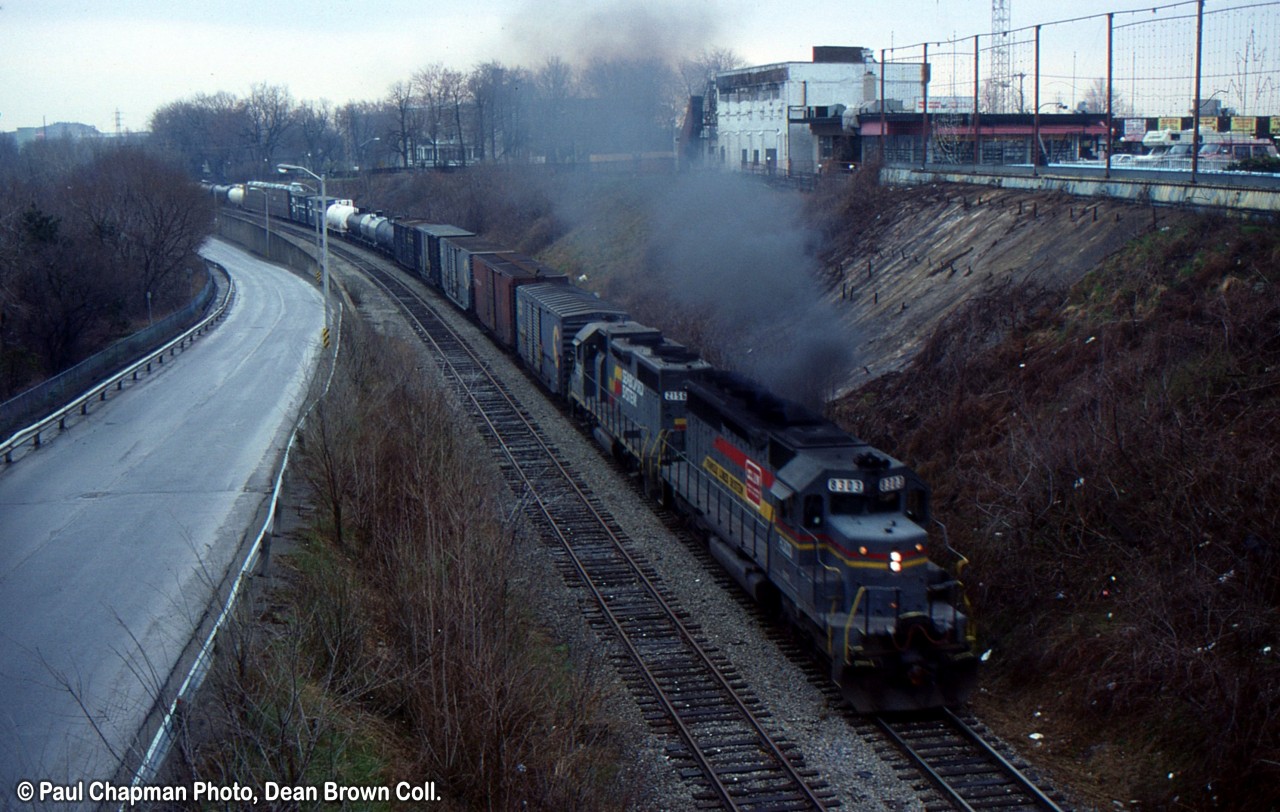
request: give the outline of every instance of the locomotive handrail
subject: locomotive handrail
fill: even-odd
[[[857,613],[860,604],[863,597],[867,591],[867,585],[861,585],[856,595],[849,611],[844,630],[844,649],[843,656],[846,664],[853,665],[849,659],[849,638],[853,620]]]
[[[96,383],[80,394],[38,421],[16,432],[0,445],[6,465],[13,462],[13,452],[27,442],[32,442],[34,447],[40,447],[42,440],[42,435],[56,423],[60,430],[65,429],[66,418],[77,408],[81,415],[88,415],[88,404],[94,400],[105,401],[109,390],[114,386],[119,391],[123,389],[125,378],[130,377],[135,381],[140,371],[150,372],[153,363],[163,364],[165,355],[173,355],[213,326],[224,317],[234,296],[235,282],[222,266],[206,259],[206,266],[221,273],[229,283],[223,299],[212,312],[198,323],[164,345],[145,354],[137,361],[120,371]]]

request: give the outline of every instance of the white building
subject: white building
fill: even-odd
[[[881,86],[881,67],[870,49],[857,47],[814,46],[812,62],[791,62],[719,72],[715,81],[714,131],[708,133],[708,161],[727,170],[790,173],[816,173],[830,164],[852,161],[857,112],[878,109]],[[902,109],[903,101],[920,96],[920,64],[891,63],[886,66],[884,91],[891,109]]]

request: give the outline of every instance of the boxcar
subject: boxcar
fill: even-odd
[[[304,194],[303,188],[285,184],[251,183],[245,185],[243,205],[246,211],[262,214],[265,207],[270,219],[291,220],[291,201],[293,193]]]
[[[392,239],[393,245],[392,254],[397,263],[405,268],[418,272],[418,263],[417,258],[423,251],[422,245],[425,239],[425,235],[419,227],[426,224],[425,220],[407,219],[397,219],[392,221],[393,232]]]
[[[567,397],[573,358],[573,340],[578,331],[587,324],[598,321],[625,321],[628,317],[626,311],[581,289],[566,284],[529,284],[516,287],[516,351],[528,368],[543,385],[559,397]]]
[[[440,244],[441,284],[441,291],[462,310],[470,312],[472,308],[472,259],[477,255],[509,252],[510,250],[479,237],[471,236],[443,237]]]
[[[514,252],[493,254],[477,254],[472,259],[472,289],[473,309],[478,320],[502,345],[514,351],[516,338],[515,292],[520,285],[542,283],[568,285],[567,275],[525,255]]]
[[[415,240],[415,245],[419,250],[415,262],[412,266],[420,276],[436,289],[442,289],[442,275],[441,244],[443,239],[457,237],[473,237],[474,233],[455,226],[444,224],[424,224],[416,227],[420,234]]]

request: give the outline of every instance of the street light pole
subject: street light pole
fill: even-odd
[[[318,174],[302,166],[281,163],[277,165],[277,170],[282,173],[290,171],[299,171],[304,172],[317,180],[320,185],[321,210],[316,213],[321,222],[321,254],[320,258],[322,271],[322,291],[324,307],[324,343],[328,346],[330,325],[329,290],[329,265],[327,227],[327,198],[326,179],[324,175]]]

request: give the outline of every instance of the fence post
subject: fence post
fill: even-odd
[[[981,163],[980,142],[980,115],[979,111],[980,93],[980,67],[979,62],[980,58],[979,35],[974,35],[974,70],[973,93],[973,108],[971,118],[974,142],[973,153],[973,163],[975,168]]]
[[[1109,179],[1111,175],[1112,155],[1115,143],[1113,104],[1113,41],[1114,13],[1110,11],[1107,15],[1107,44],[1106,131],[1106,155],[1104,171],[1104,178]]]
[[[922,170],[927,168],[929,141],[930,136],[929,129],[928,98],[929,69],[928,56],[928,42],[923,44],[923,58],[921,68],[922,108],[922,130],[921,134],[922,152],[922,161],[921,166]]]
[[[1197,182],[1198,162],[1198,154],[1200,147],[1200,119],[1202,106],[1201,95],[1202,62],[1203,18],[1205,0],[1197,0],[1196,38],[1194,60],[1194,79],[1193,144],[1190,181],[1193,185]]]

